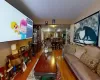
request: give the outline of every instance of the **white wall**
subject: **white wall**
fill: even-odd
[[[89,6],[85,11],[83,11],[81,15],[80,13],[80,15],[76,20],[75,18],[74,23],[90,15],[100,10],[100,0],[95,0],[95,1],[91,6],[90,4],[90,8]]]
[[[75,42],[73,42],[74,34],[74,25],[73,23],[70,27],[70,42],[73,43]]]
[[[52,19],[35,19],[34,22],[36,24],[45,24],[45,21],[48,21],[48,24],[52,24]],[[73,22],[71,20],[63,19],[56,19],[56,23],[54,24],[71,24]]]

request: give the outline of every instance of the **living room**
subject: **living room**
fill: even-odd
[[[56,80],[100,80],[100,72],[99,57],[100,49],[99,51],[100,41],[99,33],[100,31],[99,27],[100,25],[100,11],[99,13],[100,7],[100,0],[74,0],[76,1],[70,0],[71,1],[65,0],[61,0],[63,1],[57,0],[24,0],[20,1],[16,0],[2,0],[1,2],[0,0],[1,6],[1,15],[2,21],[0,21],[2,26],[6,27],[6,20],[10,21],[9,19],[10,15],[12,20],[14,17],[12,16],[17,15],[16,10],[18,13],[18,17],[21,13],[22,14],[28,17],[29,23],[30,21],[33,25],[33,29],[31,31],[30,28],[27,35],[29,36],[24,39],[23,40],[24,35],[24,34],[19,31],[19,34],[16,30],[16,25],[14,30],[11,24],[8,25],[11,25],[11,32],[15,31],[14,35],[13,34],[9,35],[11,33],[7,30],[9,29],[3,28],[1,27],[1,31],[0,37],[2,38],[0,41],[0,80]],[[44,44],[43,41],[48,38],[53,38],[53,41],[49,41],[53,43],[54,43],[50,49],[44,48]],[[41,75],[40,73],[32,73],[35,71],[41,71],[41,67],[44,71],[54,73],[52,74],[48,74],[51,76],[46,76],[44,75],[48,75],[43,73],[41,78],[40,74]],[[45,65],[47,63],[44,59],[42,64],[41,56],[43,57],[45,56],[47,60],[51,62],[49,66]],[[22,26],[26,25],[24,20],[22,20],[22,24],[18,22],[18,25]],[[17,36],[15,35],[18,34],[18,38],[14,39],[15,37],[11,38],[12,36],[10,35]],[[16,56],[15,54],[17,53],[21,53],[23,54]],[[48,54],[42,55],[43,51]],[[52,55],[48,55],[49,50],[51,54],[52,52]],[[22,58],[22,62],[20,62],[19,58]],[[31,35],[36,35],[34,34],[37,33],[37,36],[33,36]],[[7,4],[8,5],[3,5],[3,3]],[[23,39],[19,39],[19,36],[22,38]],[[15,22],[11,23],[15,25]],[[3,29],[5,29],[5,34],[3,30]],[[93,56],[90,58],[91,57],[88,58],[88,56]],[[54,66],[52,67],[50,69],[50,66]],[[42,68],[41,65],[44,65]],[[15,20],[18,18],[17,16]],[[2,24],[3,22],[4,24],[3,26]],[[42,29],[43,27],[43,30],[39,30]],[[61,39],[58,38],[60,37]],[[18,66],[16,67],[17,64]],[[4,68],[7,67],[6,69]]]

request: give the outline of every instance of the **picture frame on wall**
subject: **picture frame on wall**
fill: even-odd
[[[76,23],[75,22],[74,31],[74,42],[76,43],[85,44],[98,45],[98,41],[99,37],[98,39],[99,31],[99,14],[100,16],[99,12],[99,11],[81,20]]]

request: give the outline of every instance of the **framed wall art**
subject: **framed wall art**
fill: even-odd
[[[99,11],[91,15],[76,23],[75,22],[74,33],[74,42],[83,44],[87,44],[98,45],[98,41],[99,27]]]

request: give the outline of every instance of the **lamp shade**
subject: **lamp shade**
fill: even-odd
[[[12,52],[14,50],[16,50],[16,44],[12,44],[11,47]]]
[[[18,50],[12,50],[12,55],[18,54]]]

